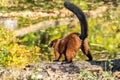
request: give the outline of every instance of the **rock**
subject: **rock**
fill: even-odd
[[[35,63],[30,64],[19,70],[17,70],[9,68],[0,68],[0,79],[4,78],[5,80],[7,80],[10,74],[10,77],[11,75],[10,79],[15,79],[24,80],[26,79],[31,80],[35,80],[33,79],[38,80],[78,80],[87,79],[85,78],[87,77],[83,78],[85,76],[82,76],[87,74],[85,73],[89,73],[86,75],[89,75],[93,78],[91,75],[94,74],[95,79],[100,80],[102,80],[102,78],[109,75],[109,74],[105,75],[103,72],[108,70],[108,72],[111,70],[115,71],[113,75],[113,78],[120,78],[120,72],[118,70],[120,69],[119,62],[120,64],[120,60],[116,59],[118,60],[111,60],[111,62],[105,61],[106,60],[98,61],[78,61],[71,63],[66,64],[62,64],[62,62],[45,62]],[[3,77],[6,76],[7,76],[6,78]],[[112,75],[108,76],[111,77],[111,76]],[[112,65],[112,69],[111,67]],[[117,69],[117,73],[116,71]],[[2,76],[3,74],[4,76]],[[104,74],[105,76],[103,76]]]

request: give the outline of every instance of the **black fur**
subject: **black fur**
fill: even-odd
[[[81,27],[81,35],[79,36],[81,40],[85,40],[83,39],[87,38],[88,34],[88,24],[86,18],[86,16],[85,16],[83,11],[78,7],[74,4],[70,2],[66,1],[65,0],[64,5],[65,7],[71,11],[78,17]]]

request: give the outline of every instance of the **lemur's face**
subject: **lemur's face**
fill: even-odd
[[[51,41],[49,45],[47,46],[50,47],[54,47],[58,40],[59,39],[54,39],[56,40]]]

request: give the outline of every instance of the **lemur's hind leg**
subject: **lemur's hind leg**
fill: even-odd
[[[53,61],[59,61],[59,60],[61,56],[61,54],[60,53],[56,51],[55,54],[55,60]]]
[[[85,39],[81,46],[81,49],[84,54],[90,59],[88,60],[92,60],[93,59],[91,54],[90,51],[88,43],[87,39],[86,41]]]

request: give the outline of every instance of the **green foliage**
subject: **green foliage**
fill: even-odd
[[[114,77],[111,71],[106,72],[108,71],[106,71],[97,73],[98,72],[92,72],[85,70],[81,70],[80,75],[83,80],[96,80],[100,79],[105,80],[118,80],[118,78]]]
[[[91,51],[93,55],[93,56],[97,57],[94,59],[100,59],[100,57],[98,58],[97,56],[101,54],[99,53],[105,53],[105,55],[107,55],[107,58],[114,58],[119,51],[120,49],[119,47],[120,43],[119,39],[120,37],[120,32],[119,34],[120,28],[119,22],[120,20],[120,6],[119,6],[116,8],[110,9],[104,13],[97,17],[93,17],[88,19],[89,29],[89,34],[88,38],[90,45]],[[50,50],[47,45],[48,45],[50,41],[57,38],[61,38],[68,34],[68,33],[73,32],[79,32],[80,30],[78,26],[79,26],[79,23],[75,25],[78,27],[73,28],[67,27],[71,25],[66,25],[60,26],[50,27],[40,31],[38,31],[34,33],[30,33],[20,38],[22,41],[20,43],[30,47],[37,46],[41,48],[41,52],[44,53],[41,55],[41,59],[44,60],[52,60],[53,52],[51,52],[51,48]],[[33,9],[31,10],[38,9],[34,7],[41,7],[45,10],[50,9],[54,9],[52,8],[59,9],[64,7],[59,4],[62,4],[63,2],[62,0],[58,1],[56,1],[50,0],[52,1],[41,0],[41,2],[40,4],[38,0],[23,0],[19,2],[16,2],[16,4],[20,3],[24,3],[31,4],[29,7],[27,4],[26,8],[22,7],[22,8],[26,9],[30,7]],[[77,0],[70,0],[79,6],[83,9],[94,9],[105,2],[98,0],[92,0],[92,1],[87,0],[83,1]],[[42,17],[44,18],[39,17],[35,19],[34,19],[27,17],[18,17],[18,25],[19,27],[28,26],[44,20],[48,20],[50,18],[48,17]],[[8,49],[8,45],[12,44],[10,43],[14,44],[14,42],[10,42],[11,38],[10,38],[6,35],[4,35],[3,39],[2,37],[0,40],[0,41],[2,40],[4,44],[4,41],[8,42],[5,45],[7,46],[2,47],[3,51],[3,53],[10,53],[8,52],[10,51],[6,52]],[[60,17],[54,17],[51,19],[55,19]],[[12,39],[15,41],[16,41],[16,38]],[[89,4],[89,2],[92,3],[94,3],[92,4]],[[6,38],[8,39],[4,39],[5,36],[5,38],[8,37]],[[100,5],[97,6],[97,4],[98,4]],[[0,35],[2,35],[5,33],[1,34]],[[96,5],[94,6],[93,5],[93,4]],[[104,57],[105,59],[106,57],[106,56]],[[12,33],[7,33],[10,34]],[[108,0],[107,2],[109,2]],[[20,6],[19,8],[21,8]],[[117,3],[117,0],[116,1]],[[55,6],[57,7],[54,7]]]
[[[120,33],[118,31],[120,28],[119,22],[120,18],[119,14],[120,6],[116,9],[116,11],[111,10],[111,9],[107,12],[104,13],[102,17],[92,18],[89,19],[89,30],[90,34],[89,32],[89,37],[91,45],[92,47],[92,43],[93,44],[97,44],[98,45],[93,45],[93,46],[98,47],[96,46],[103,47],[101,51],[99,52],[100,54],[102,50],[103,51],[107,50],[107,54],[108,53],[111,55],[108,57],[113,58],[114,58],[116,53],[119,52],[120,48],[118,46],[120,43],[119,39],[120,37]]]
[[[0,0],[0,6],[2,10],[8,12],[9,11],[13,11],[28,10],[34,10],[38,9],[43,8],[43,10],[47,10],[50,9],[48,10],[53,9],[59,9],[63,8],[63,4],[64,0],[57,0],[59,1],[51,0],[9,0],[11,1],[5,0]],[[101,3],[104,4],[102,3],[107,3],[112,2],[114,6],[118,5],[118,2],[120,2],[120,0],[68,0],[80,6],[84,9],[95,9],[95,7],[101,5]],[[94,5],[89,5],[92,3]]]
[[[43,17],[39,16],[32,18],[34,17],[27,17],[29,16],[25,17],[17,16],[18,21],[18,25],[17,28],[20,28],[27,27],[34,24],[47,20],[54,19],[63,18],[58,16],[54,16],[48,17],[49,16]]]
[[[0,64],[1,66],[10,67],[14,67],[19,68],[24,66],[30,63],[34,62],[38,60],[40,54],[40,50],[39,47],[35,46],[36,47],[32,46],[34,47],[28,47],[24,45],[20,45],[19,42],[21,41],[17,38],[15,38],[13,33],[5,28],[1,26],[0,27],[0,34],[1,32],[0,37],[1,35],[0,40]]]
[[[45,10],[52,9],[57,9],[64,8],[60,5],[62,4],[62,0],[58,1],[48,0],[18,0],[20,1],[14,0],[11,1],[5,0],[2,1],[0,0],[1,2],[0,3],[0,7],[2,7],[2,10],[7,11],[13,11],[28,10],[36,10],[42,8]],[[6,10],[5,8],[6,6]]]

